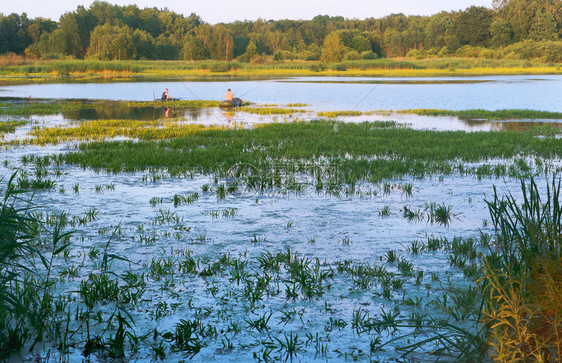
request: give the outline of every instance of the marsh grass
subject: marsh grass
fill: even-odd
[[[487,110],[480,109],[462,110],[423,109],[410,109],[406,110],[398,110],[397,113],[412,114],[430,116],[455,116],[462,119],[479,119],[496,120],[519,119],[562,119],[562,113],[560,112],[541,111],[537,110],[519,109]]]
[[[156,100],[152,101],[130,101],[112,102],[118,105],[122,104],[125,106],[133,108],[153,107],[157,108],[168,107],[196,108],[213,108],[219,106],[219,101],[205,100]]]
[[[319,117],[323,117],[332,119],[341,116],[359,116],[363,114],[361,111],[332,111],[328,112],[318,112],[317,115]]]
[[[51,100],[47,101],[43,100],[23,100],[19,103],[0,103],[0,114],[5,115],[21,116],[38,115],[49,115],[63,112],[90,109],[94,107],[93,103],[86,101],[55,101]]]
[[[291,115],[299,113],[306,113],[307,111],[303,109],[287,108],[262,107],[261,107],[244,107],[241,111],[252,114],[265,115]]]
[[[156,77],[184,78],[189,77],[222,77],[229,75],[249,77],[256,76],[316,76],[320,75],[373,76],[422,76],[512,74],[558,74],[561,70],[555,65],[534,63],[532,67],[528,67],[529,62],[525,60],[511,60],[458,58],[418,59],[386,59],[346,61],[339,63],[323,63],[315,61],[277,62],[266,64],[214,61],[152,61],[148,60],[134,61],[61,60],[45,61],[25,61],[23,65],[13,62],[1,69],[2,75],[9,76],[12,81],[15,76],[19,76],[18,82],[54,82],[60,77],[85,79],[95,77],[104,77],[104,79],[131,80],[144,76],[150,79]]]
[[[351,185],[365,179],[383,179],[408,174],[420,176],[435,174],[449,174],[453,173],[501,176],[521,173],[520,168],[530,168],[527,164],[516,163],[505,169],[467,167],[463,163],[479,162],[495,158],[510,158],[520,154],[539,158],[554,158],[562,155],[562,140],[553,138],[536,138],[531,135],[512,132],[480,133],[417,131],[404,129],[382,128],[376,123],[347,124],[330,121],[318,121],[306,123],[264,125],[253,129],[243,129],[231,130],[193,126],[159,130],[143,125],[124,132],[120,129],[117,133],[146,140],[138,142],[94,142],[80,145],[79,151],[57,156],[57,162],[74,163],[115,172],[167,168],[171,175],[195,171],[227,176],[233,169],[239,169],[241,165],[249,165],[244,170],[252,172],[248,177],[242,176],[250,188],[261,190],[273,186],[278,179],[270,167],[275,163],[276,174],[292,176],[297,172],[314,175],[315,183],[327,190],[332,188],[336,191],[346,184]],[[70,137],[76,132],[79,137],[87,137],[89,130],[59,130]],[[322,156],[329,162],[322,173],[318,173],[319,165],[313,162]],[[446,224],[450,220],[451,214],[445,210],[438,223]],[[61,135],[46,136],[37,140],[57,140]],[[106,133],[95,128],[92,134],[101,136]],[[156,143],[147,140],[177,137]],[[284,178],[288,184],[295,178]],[[542,171],[543,166],[536,171]]]
[[[97,269],[81,281],[78,293],[81,307],[73,318],[86,338],[78,342],[85,345],[85,355],[97,354],[108,359],[126,359],[134,356],[136,347],[148,345],[155,358],[178,354],[191,359],[208,348],[221,355],[236,349],[243,353],[253,349],[254,356],[275,360],[308,359],[313,349],[319,357],[330,357],[328,343],[336,346],[333,352],[359,360],[365,352],[374,352],[391,347],[404,359],[421,356],[427,359],[481,361],[486,355],[489,347],[504,347],[495,341],[506,328],[500,321],[515,313],[525,314],[532,310],[494,309],[519,292],[502,287],[515,287],[504,274],[488,280],[486,285],[451,288],[440,283],[439,273],[431,273],[431,279],[414,265],[419,257],[412,255],[412,262],[390,250],[386,255],[387,262],[380,265],[343,260],[333,265],[306,257],[291,250],[275,253],[265,249],[255,256],[222,254],[213,257],[192,255],[188,248],[172,252],[172,256],[153,256],[144,266],[143,273],[128,271],[120,275],[113,273],[112,263],[122,259],[108,252],[109,242],[103,250],[92,248],[86,253],[97,262]],[[511,207],[496,195],[496,201],[490,203],[493,224],[497,227],[498,237],[462,238],[427,237],[427,241],[415,240],[404,248],[409,252],[422,258],[424,252],[447,253],[456,258],[473,262],[463,265],[463,273],[471,282],[487,270],[477,263],[478,254],[483,245],[491,250],[485,262],[500,269],[503,264],[524,260],[518,255],[522,252],[501,238],[502,223],[513,223],[514,218],[499,218]],[[134,320],[123,311],[124,304],[144,309],[143,296],[147,290],[146,279],[159,282],[163,296],[178,297],[179,279],[182,274],[192,283],[201,283],[207,298],[212,299],[220,309],[200,304],[191,297],[184,304],[167,300],[151,302],[148,314],[155,322],[170,316],[180,307],[188,311],[185,317],[164,333],[155,333],[152,341],[137,335]],[[353,295],[372,292],[374,299],[384,298],[384,307],[378,314],[367,305],[355,306],[346,319],[340,318],[327,302],[319,309],[324,312],[326,340],[309,332],[304,340],[292,330],[300,322],[306,327],[311,314],[299,305],[323,299],[333,282],[349,281],[348,292]],[[546,227],[559,221],[559,186],[552,185],[549,208],[534,202],[536,187],[520,208],[521,220],[528,232],[547,248],[527,247],[550,254],[559,241],[560,227]],[[542,262],[532,259],[516,265],[538,270],[535,280],[545,280],[540,291],[556,292],[558,282],[549,283],[547,276],[555,279],[559,274],[559,258]],[[546,328],[538,326],[547,318],[555,319],[559,295],[552,295],[550,300],[535,311],[538,315],[529,325],[541,335],[551,333],[556,320],[549,320]],[[174,230],[181,218],[170,209],[158,209],[155,225],[173,225]],[[51,226],[68,224],[75,218],[69,215],[48,213],[36,218]],[[330,334],[353,334],[364,346],[343,349]],[[417,294],[410,295],[410,288],[421,289],[424,284],[439,288],[444,297],[431,299]],[[77,279],[81,271],[74,264],[60,270],[56,278]],[[90,207],[80,216],[89,223],[99,218],[102,212]],[[545,357],[557,354],[550,338],[540,346]],[[482,286],[490,297],[483,313],[487,320],[480,320]],[[240,333],[254,336],[260,343],[236,346],[246,338],[236,338]],[[538,224],[530,221],[533,215],[541,216],[543,222],[538,229],[548,231],[544,239],[536,233]],[[240,304],[243,318],[237,322],[230,306]],[[282,309],[271,309],[270,299],[284,300]],[[234,214],[235,209],[217,209],[217,217]],[[495,249],[511,251],[515,255],[505,260]],[[65,344],[78,344],[67,335],[60,338]],[[266,240],[254,234],[254,241],[258,247]],[[16,350],[24,344],[10,338]],[[533,294],[542,297],[532,286],[526,285]],[[145,233],[144,226],[138,224],[137,233]],[[216,319],[226,324],[220,327]],[[206,196],[214,199],[214,193]],[[59,254],[64,257],[64,248]]]
[[[546,195],[541,196],[535,180],[521,181],[522,201],[518,202],[511,193],[501,198],[495,188],[493,199],[487,202],[492,222],[496,232],[495,239],[488,244],[489,252],[483,258],[483,277],[479,280],[488,293],[482,321],[490,328],[488,340],[492,349],[491,356],[497,360],[511,360],[558,361],[562,356],[562,341],[560,337],[562,333],[562,296],[560,286],[562,286],[562,246],[561,241],[562,233],[560,198],[560,181],[553,176],[551,184],[546,186]]]
[[[9,121],[4,121],[0,122],[0,137],[7,133],[11,133],[15,132],[16,128],[25,125],[29,123],[29,121],[13,121],[7,120]]]
[[[17,174],[15,172],[7,182],[0,210],[0,358],[7,360],[12,354],[20,351],[26,344],[30,344],[31,349],[44,338],[61,339],[61,344],[66,345],[65,336],[56,337],[64,323],[66,306],[63,302],[54,303],[53,288],[55,284],[53,266],[55,259],[64,253],[70,244],[68,240],[69,232],[63,232],[63,221],[54,222],[50,232],[32,211],[30,201],[22,199],[24,191],[19,189],[13,184]],[[48,236],[42,248],[36,248],[40,235]]]
[[[69,125],[53,127],[39,128],[31,130],[29,134],[32,138],[14,142],[19,143],[29,143],[42,145],[51,144],[56,144],[67,141],[78,141],[101,140],[123,137],[146,140],[168,139],[185,137],[208,128],[213,129],[225,128],[220,126],[206,126],[198,124],[185,124],[178,121],[162,120],[141,121],[135,120],[96,120],[83,122],[76,125]]]

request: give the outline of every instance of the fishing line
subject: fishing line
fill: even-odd
[[[248,91],[240,96],[241,97],[242,97],[247,94],[251,92],[260,87],[259,85],[255,87],[249,91]]]
[[[355,111],[357,107],[363,103],[363,102],[372,92],[376,90],[376,88],[382,84],[382,82],[383,82],[389,78],[392,73],[397,69],[395,68],[393,69],[391,69],[389,73],[386,76],[381,79],[380,83],[377,83],[356,105],[352,110],[353,111]],[[401,57],[403,58],[399,61],[399,63],[403,62],[405,57]]]

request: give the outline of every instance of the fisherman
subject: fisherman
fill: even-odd
[[[233,93],[232,93],[230,88],[229,87],[224,97],[226,101],[231,102],[233,101],[235,97],[234,97]]]
[[[224,97],[225,99],[225,101],[232,103],[234,106],[239,107],[241,106],[242,102],[243,101],[239,98],[234,97],[233,93],[232,93],[230,88],[229,87]]]
[[[161,97],[162,100],[166,100],[170,99],[170,97],[168,93],[168,89],[166,88]]]

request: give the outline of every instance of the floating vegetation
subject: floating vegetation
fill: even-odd
[[[0,103],[0,114],[5,115],[23,116],[36,115],[47,115],[60,113],[64,111],[73,111],[86,109],[95,107],[92,103],[87,101],[69,101],[37,100],[23,101],[22,102],[16,103]]]
[[[29,123],[29,121],[0,121],[0,136],[1,136],[6,133],[14,133],[17,127],[25,125]]]
[[[562,120],[562,112],[556,112],[522,109],[511,109],[497,110],[493,111],[480,109],[464,110],[451,110],[429,109],[410,109],[394,111],[397,113],[412,114],[430,116],[456,116],[462,119],[479,119],[496,120],[519,119],[557,119]]]
[[[319,117],[332,118],[336,118],[340,116],[359,116],[363,114],[361,111],[331,111],[327,112],[318,112],[317,115]]]
[[[81,122],[77,124],[64,126],[39,128],[31,130],[29,134],[32,138],[20,141],[16,141],[16,143],[29,143],[42,145],[51,144],[55,144],[67,141],[85,141],[110,139],[118,137],[125,137],[145,140],[166,139],[184,137],[205,129],[219,129],[225,127],[217,126],[206,126],[198,124],[186,124],[178,121],[164,120],[143,121],[127,120],[96,120],[92,121]]]
[[[305,107],[310,106],[309,104],[301,103],[290,103],[285,106],[287,107]]]
[[[123,101],[124,105],[128,107],[155,107],[159,108],[166,107],[175,107],[198,108],[211,108],[219,106],[219,101],[201,100],[155,100],[153,101]]]
[[[174,137],[173,140],[156,142],[144,141],[94,142],[80,145],[78,151],[57,156],[57,161],[104,169],[112,172],[167,168],[170,174],[198,172],[236,176],[248,189],[262,190],[276,186],[286,186],[288,190],[300,190],[308,184],[334,192],[346,185],[353,185],[365,179],[379,180],[408,174],[418,176],[431,175],[468,174],[499,177],[505,175],[517,176],[542,173],[557,168],[541,161],[562,156],[562,138],[537,138],[530,134],[511,132],[453,132],[419,131],[397,128],[381,128],[379,123],[350,124],[331,121],[316,121],[308,123],[270,124],[251,129],[228,129],[195,125],[178,125],[172,122],[169,127],[155,128],[154,125],[168,125],[156,120],[153,125],[131,122],[130,129],[123,129],[119,121],[97,121],[74,128],[61,128],[38,130],[36,142],[50,142],[70,138],[102,137],[106,135],[123,135],[148,140]],[[515,158],[508,167],[500,163],[492,164],[485,160]],[[219,199],[223,198],[228,189],[226,185],[215,188]],[[399,188],[408,196],[411,191],[411,186],[402,184]],[[534,166],[530,166],[524,157],[532,157],[539,161]],[[311,176],[299,183],[300,174]],[[444,214],[438,222],[444,222],[449,218]],[[467,163],[480,163],[472,167]]]
[[[301,109],[284,108],[264,107],[244,107],[241,111],[252,114],[265,115],[290,115],[298,113],[305,113],[308,111]]]

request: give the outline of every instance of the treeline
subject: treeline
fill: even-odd
[[[228,61],[235,59],[241,62],[262,62],[298,59],[331,62],[388,57],[464,56],[469,57],[518,59],[536,59],[548,62],[562,62],[562,0],[494,0],[494,9],[472,6],[462,11],[443,12],[430,16],[409,16],[394,14],[379,19],[369,18],[362,20],[317,15],[311,20],[274,20],[238,21],[227,24],[210,25],[193,13],[187,17],[165,9],[150,8],[140,9],[136,5],[120,6],[97,0],[87,9],[82,6],[61,16],[58,22],[42,18],[29,19],[25,14],[0,15],[0,54],[13,53],[39,59],[60,59],[65,58],[111,60],[150,60],[154,59],[177,60],[205,60],[210,59]]]

